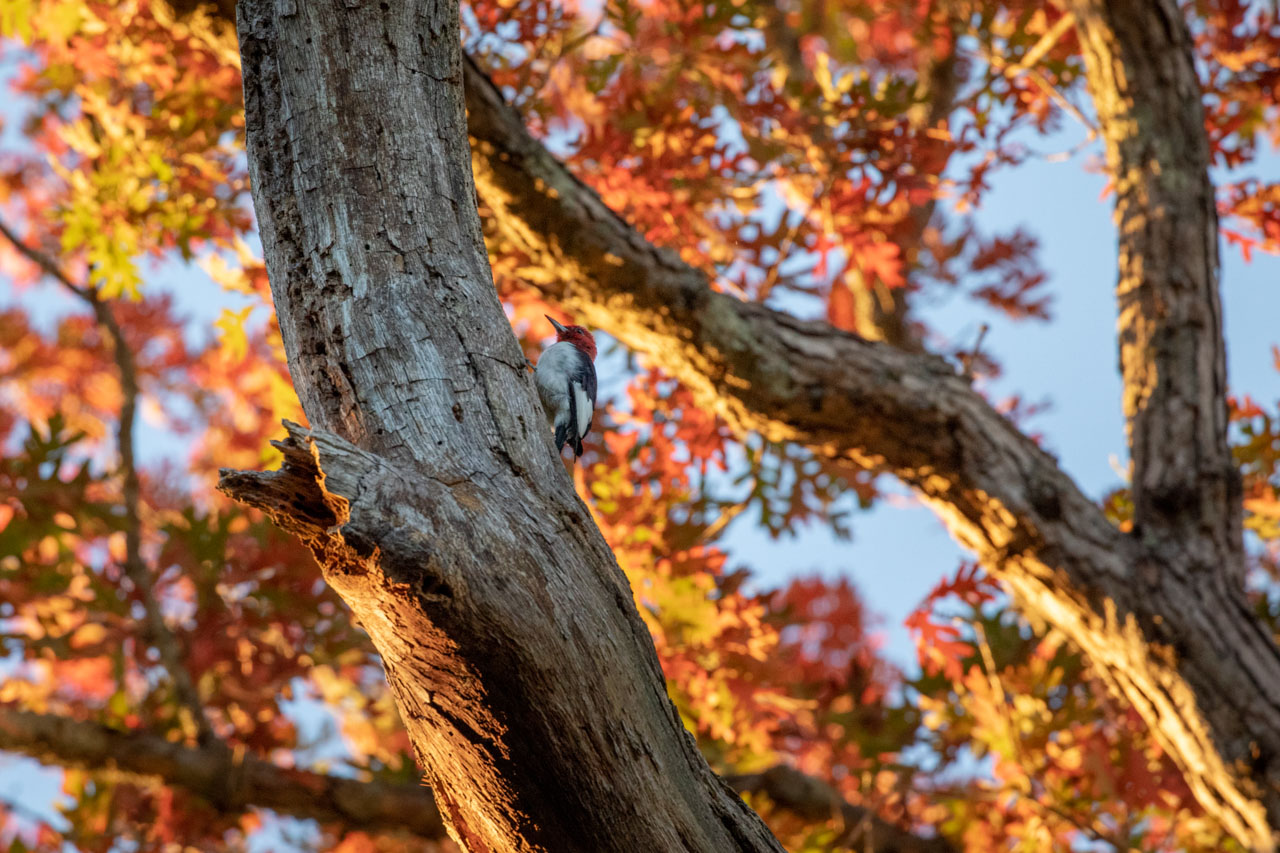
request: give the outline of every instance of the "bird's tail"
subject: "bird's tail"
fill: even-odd
[[[558,454],[562,451],[564,446],[568,444],[573,451],[575,461],[584,454],[584,450],[582,438],[572,434],[570,425],[562,423],[555,426],[554,438]]]

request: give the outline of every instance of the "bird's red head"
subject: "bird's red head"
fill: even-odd
[[[597,353],[596,345],[592,334],[583,327],[575,325],[564,326],[549,316],[544,314],[554,327],[557,333],[557,341],[569,342],[594,361]]]

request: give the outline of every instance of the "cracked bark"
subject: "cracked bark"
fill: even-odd
[[[328,581],[348,602],[380,652],[404,722],[453,836],[468,850],[781,850],[762,823],[704,763],[665,695],[656,658],[620,571],[596,549],[593,562],[573,557],[596,530],[566,510],[551,524],[496,494],[497,482],[441,479],[418,466],[359,449],[336,435],[288,424],[289,438],[276,444],[286,458],[276,473],[223,472],[221,490],[262,510],[313,549]]]
[[[282,471],[263,474],[225,472],[220,488],[266,510],[310,545],[327,577],[369,633],[384,663],[398,707],[450,832],[468,850],[584,851],[617,850],[780,851],[764,824],[706,764],[668,699],[651,639],[633,604],[630,589],[554,452],[525,364],[492,285],[477,214],[465,125],[457,2],[371,4],[254,1],[238,6],[250,168],[267,265],[292,377],[314,432],[291,426]]]

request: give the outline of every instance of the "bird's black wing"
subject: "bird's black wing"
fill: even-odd
[[[597,376],[593,364],[590,359],[585,359],[586,363],[585,375],[582,384],[587,396],[590,401],[592,416],[593,417],[597,396]],[[585,438],[591,429],[592,423],[592,418],[588,418],[586,426],[579,438]]]

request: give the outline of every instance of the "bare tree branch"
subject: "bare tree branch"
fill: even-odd
[[[1096,106],[1115,193],[1120,250],[1118,283],[1120,355],[1133,468],[1134,533],[1170,558],[1189,557],[1209,571],[1229,571],[1239,583],[1244,574],[1239,473],[1228,444],[1224,331],[1218,283],[1218,227],[1214,188],[1209,178],[1210,154],[1189,28],[1178,3],[1074,0],[1090,89]]]
[[[110,347],[120,381],[122,397],[121,409],[116,435],[122,482],[125,530],[125,549],[124,570],[145,609],[144,639],[156,647],[173,686],[179,708],[190,718],[188,722],[202,743],[212,737],[210,725],[184,662],[180,642],[167,626],[153,587],[151,573],[141,555],[142,528],[140,484],[134,436],[139,390],[137,364],[127,339],[108,302],[102,299],[91,284],[77,285],[50,255],[27,244],[7,223],[0,221],[0,234],[21,254],[91,307],[99,327]]]
[[[954,33],[960,23],[953,18],[948,18],[953,35],[949,50],[945,53],[929,51],[919,70],[915,95],[918,102],[910,109],[909,116],[914,132],[920,134],[947,122],[954,109],[961,80],[961,67]],[[858,331],[868,338],[881,341],[914,352],[922,352],[925,346],[911,320],[908,287],[888,288],[877,281],[872,288],[863,287],[855,291]],[[911,228],[899,237],[899,247],[907,277],[919,269],[928,231],[934,219],[939,199],[933,197],[926,204],[913,208],[909,215]]]
[[[920,837],[885,821],[869,809],[847,803],[835,788],[790,766],[780,764],[759,773],[726,776],[726,781],[740,793],[764,794],[775,804],[809,820],[816,821],[837,820],[843,827],[839,843],[856,850],[866,849],[880,853],[954,853],[956,848],[945,839]]]
[[[444,827],[430,791],[421,786],[352,779],[278,766],[252,755],[238,756],[221,741],[210,741],[195,747],[173,742],[160,735],[142,731],[127,731],[65,717],[0,708],[0,749],[26,755],[47,764],[93,771],[107,771],[178,787],[200,797],[224,812],[234,813],[257,807],[323,823],[340,824],[346,831],[404,831],[429,839],[444,837]]]
[[[0,708],[0,750],[25,755],[48,765],[114,774],[132,780],[176,786],[231,814],[256,807],[339,827],[344,831],[405,832],[427,839],[445,838],[445,829],[431,792],[422,785],[355,779],[279,766],[252,755],[237,755],[219,740],[191,748],[146,731],[124,730],[61,716]],[[852,838],[868,842],[875,853],[950,853],[955,849],[943,839],[919,838],[887,822],[865,808],[850,805],[828,784],[781,764],[761,773],[726,777],[726,781],[740,793],[764,793],[776,805],[811,821],[842,820]],[[868,833],[865,837],[852,835],[856,830]]]

